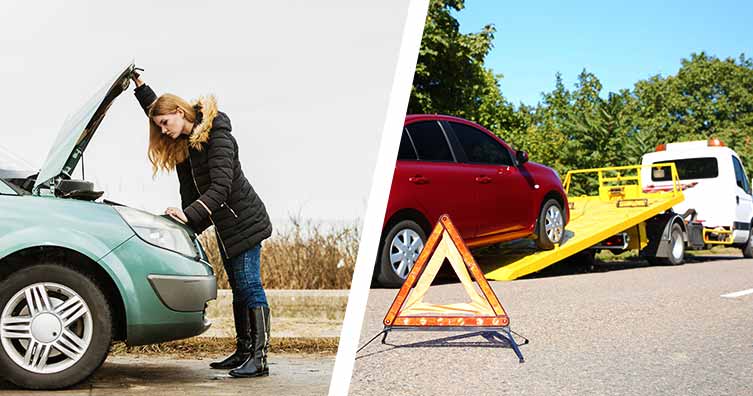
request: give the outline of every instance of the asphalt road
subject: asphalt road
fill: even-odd
[[[163,396],[172,395],[190,396],[195,395],[300,395],[325,395],[328,389],[335,356],[301,355],[288,355],[270,354],[270,376],[261,378],[239,379],[229,377],[226,371],[208,369],[209,360],[184,360],[155,355],[137,357],[125,356],[111,356],[91,379],[69,390],[51,392],[23,391],[6,382],[0,382],[0,395],[143,395],[147,394]]]
[[[600,268],[604,272],[545,277],[506,282],[492,282],[493,287],[511,318],[511,328],[530,339],[530,344],[520,347],[527,362],[521,364],[507,344],[489,341],[480,335],[467,337],[460,333],[426,332],[392,332],[383,346],[378,339],[358,354],[350,389],[352,395],[430,395],[447,394],[492,395],[753,395],[753,294],[731,298],[721,295],[753,288],[753,260],[729,257],[698,258],[680,267],[658,267],[615,264]],[[397,291],[386,289],[373,289],[370,296],[361,337],[361,345],[383,328],[381,322]],[[432,285],[426,302],[447,303],[467,300],[460,284]]]

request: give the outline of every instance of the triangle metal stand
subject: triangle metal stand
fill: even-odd
[[[385,344],[388,334],[393,331],[442,331],[465,332],[480,331],[485,332],[494,331],[509,344],[522,364],[525,360],[509,326],[509,317],[448,216],[444,214],[440,218],[418,258],[384,318],[384,329],[356,352],[358,352],[382,334],[382,344]],[[471,304],[439,305],[425,304],[421,301],[445,258],[449,260],[469,296],[472,300]],[[473,290],[471,276],[481,290],[482,296]],[[470,307],[475,315],[458,315],[458,311],[469,311]],[[405,309],[409,314],[401,315]],[[421,308],[429,310],[422,313]],[[424,279],[420,279],[423,275],[427,275]],[[521,345],[528,344],[527,340]]]

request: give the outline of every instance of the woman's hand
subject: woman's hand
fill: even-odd
[[[173,218],[179,221],[184,224],[188,223],[187,222],[187,218],[182,210],[174,207],[168,207],[165,212],[165,214],[169,215]]]
[[[134,82],[136,85],[136,87],[139,87],[144,84],[143,80],[141,80],[139,70],[142,71],[144,70],[136,68],[131,74],[131,78]]]

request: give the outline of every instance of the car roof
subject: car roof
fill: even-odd
[[[463,118],[448,115],[436,114],[410,114],[405,116],[405,125],[417,121],[430,120],[447,121],[463,123],[475,126],[485,130],[488,129],[476,123]]]

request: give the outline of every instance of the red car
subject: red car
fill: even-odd
[[[441,214],[448,213],[469,247],[478,247],[521,238],[533,238],[541,249],[552,249],[562,238],[569,216],[567,199],[558,174],[551,168],[528,161],[527,152],[513,150],[502,140],[481,126],[461,118],[439,115],[408,115],[405,121],[386,214],[384,219],[380,251],[375,270],[376,280],[380,285],[394,287],[401,285],[415,262],[429,233]]]

